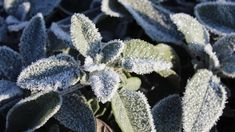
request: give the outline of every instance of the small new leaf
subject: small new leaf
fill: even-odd
[[[220,39],[213,45],[213,49],[215,52],[218,58],[221,65],[220,66],[220,70],[226,78],[227,77],[235,78],[235,53],[234,55],[235,49],[235,34],[231,34],[226,36],[225,36]]]
[[[214,126],[216,122],[222,114],[223,110],[224,109],[227,97],[225,89],[225,87],[221,85],[220,79],[214,75],[213,74],[213,73],[205,69],[201,69],[203,70],[198,70],[197,72],[187,84],[182,103],[183,109],[183,127],[185,132],[207,132]]]
[[[78,81],[80,76],[80,72],[78,64],[72,57],[67,55],[60,54],[56,56],[51,56],[51,57],[39,60],[31,65],[25,68],[20,74],[17,81],[17,85],[24,89],[35,90],[59,90],[67,88],[72,85],[73,85]]]
[[[4,80],[0,80],[0,102],[4,100],[6,100],[16,96],[19,96],[23,94],[23,92],[16,84],[16,83],[10,81]]]
[[[97,29],[90,19],[82,14],[74,14],[71,19],[71,30],[70,28],[72,44],[83,56],[90,56],[94,57],[94,56],[100,49],[100,45],[102,37],[101,36]]]
[[[155,6],[148,0],[118,0],[129,12],[140,26],[144,29],[145,33],[153,40],[157,41],[158,42],[168,42],[176,44],[181,44],[182,42],[182,37],[180,33],[178,32],[176,28],[170,20],[170,15],[169,17],[170,12],[160,6],[156,5]]]
[[[23,57],[24,65],[28,65],[44,57],[45,55],[45,48],[47,41],[47,36],[45,24],[42,14],[38,14],[32,18],[29,24],[23,31],[20,41],[19,48],[20,52]]]
[[[19,74],[22,68],[22,56],[21,58],[20,54],[5,46],[1,46],[0,49],[0,78],[6,78],[10,80],[15,80]]]
[[[150,109],[150,107],[145,96],[140,92],[130,91],[126,89],[122,89],[122,90],[115,94],[111,102],[112,108],[114,115],[116,121],[123,132],[156,132],[153,121],[152,115]]]
[[[198,4],[195,8],[195,14],[198,20],[204,25],[211,31],[214,33],[221,35],[224,35],[229,34],[233,32],[235,32],[235,3],[233,2],[206,2],[204,3]]]
[[[137,77],[131,77],[127,79],[124,83],[122,87],[126,89],[136,91],[140,88],[141,84],[141,80]]]
[[[182,113],[181,98],[178,96],[180,95],[171,95],[161,100],[156,104],[154,106],[152,109],[152,113],[154,121],[155,126],[157,130],[157,132],[181,132],[182,126],[181,127],[182,121]]]
[[[83,103],[81,97],[76,93],[71,93],[64,96],[63,97],[63,101],[62,105],[60,109],[55,115],[54,117],[61,123],[66,127],[69,128],[74,131],[81,132],[95,132],[96,130],[95,123],[95,119],[93,114],[91,110],[87,105]]]
[[[51,92],[53,91],[49,92],[41,92],[23,99],[11,108],[7,115],[6,120],[6,132],[27,131],[34,131],[34,130],[39,128],[47,122],[59,109],[61,105],[62,101],[61,97],[60,96],[57,92]]]
[[[108,63],[113,61],[118,58],[124,49],[124,43],[122,41],[118,40],[112,40],[105,44],[104,45],[101,51],[103,57],[101,61],[103,63]]]
[[[95,72],[90,75],[89,81],[91,85],[92,89],[94,92],[99,101],[103,102],[101,103],[106,103],[107,101],[111,101],[111,99],[117,90],[119,86],[120,78],[119,79],[119,74],[114,71],[110,69],[106,69],[104,70]]]

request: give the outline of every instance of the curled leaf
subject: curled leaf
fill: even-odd
[[[219,78],[214,75],[213,74],[213,73],[205,69],[201,69],[203,70],[198,70],[198,71],[189,81],[186,87],[186,91],[185,91],[182,103],[183,109],[183,127],[185,132],[193,132],[191,131],[200,132],[206,132],[210,130],[215,124],[216,122],[222,114],[223,110],[225,107],[226,100],[227,98],[225,88],[221,83]]]
[[[102,103],[106,103],[107,101],[111,101],[111,99],[117,90],[119,85],[120,79],[118,73],[110,69],[107,69],[99,71],[92,73],[92,74],[89,79],[89,81],[91,84],[92,89],[94,92],[96,96]]]
[[[32,18],[29,24],[23,31],[20,41],[19,48],[20,52],[23,57],[23,60],[26,66],[44,57],[45,55],[45,48],[47,41],[47,36],[45,24],[42,14],[38,14]]]
[[[6,132],[21,131],[34,131],[34,130],[39,128],[47,122],[60,108],[62,101],[61,97],[60,96],[57,92],[51,92],[53,91],[49,92],[41,92],[23,99],[13,106],[9,112],[8,111],[6,122]]]
[[[115,94],[115,96],[113,97],[111,102],[114,115],[116,121],[123,132],[154,132],[156,131],[153,123],[152,113],[151,115],[150,107],[145,96],[140,92],[130,91],[126,89],[122,89],[122,90]]]
[[[72,57],[67,55],[60,54],[56,56],[52,56],[48,58],[42,59],[25,68],[20,74],[17,81],[17,85],[24,89],[35,90],[58,90],[67,88],[72,85],[73,85],[78,81],[80,76],[80,72],[78,64]]]

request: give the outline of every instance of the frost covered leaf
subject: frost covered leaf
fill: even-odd
[[[204,3],[198,4],[195,8],[195,14],[198,20],[210,30],[213,32],[217,34],[224,35],[234,32],[235,32],[235,3],[231,2],[206,2]]]
[[[141,84],[141,80],[137,77],[132,77],[128,78],[125,82],[124,81],[123,88],[130,90],[136,91],[140,88]]]
[[[64,96],[63,97],[63,102],[61,107],[57,114],[56,112],[54,117],[61,123],[66,127],[78,132],[95,132],[96,129],[95,124],[96,126],[94,116],[91,110],[87,105],[83,103],[81,97],[76,93],[71,93]]]
[[[107,15],[111,16],[112,17],[123,17],[127,14],[128,14],[126,10],[121,4],[116,1],[118,0],[102,0],[101,4],[101,8],[102,12],[103,12]]]
[[[225,76],[235,78],[235,53],[234,55],[235,49],[235,34],[232,34],[225,36],[217,41],[213,46],[213,50],[214,50],[219,60],[220,64],[220,70],[224,75]]]
[[[209,44],[207,44],[204,49],[204,50],[206,54],[206,58],[205,62],[207,62],[207,65],[208,69],[216,70],[217,69],[220,67],[220,63],[216,54],[213,50],[212,46]]]
[[[51,57],[39,60],[31,65],[25,68],[20,74],[17,81],[17,85],[24,89],[35,90],[59,90],[67,88],[72,85],[73,85],[78,81],[80,76],[80,72],[78,64],[72,57],[67,55],[60,54],[56,56],[51,56]]]
[[[27,18],[30,18],[40,12],[45,16],[49,15],[53,10],[56,6],[57,7],[61,0],[4,0],[4,8],[6,11],[8,13],[12,15],[17,16],[19,12],[19,8],[21,8],[23,3],[24,3],[28,2],[30,7],[29,12],[27,14]]]
[[[176,44],[181,44],[182,42],[182,37],[181,35],[171,21],[169,16],[170,12],[160,6],[157,5],[153,6],[153,4],[148,0],[118,0],[129,12],[137,22],[144,30],[147,35],[153,40],[160,42],[168,42]]]
[[[213,75],[213,73],[205,69],[201,70],[198,70],[198,71],[187,84],[182,103],[183,109],[183,127],[185,132],[206,132],[210,130],[215,124],[216,122],[222,114],[225,104],[227,98],[226,95],[225,87],[221,85],[220,79],[217,77]]]
[[[28,26],[24,29],[20,40],[19,49],[24,61],[24,65],[28,65],[44,57],[45,55],[45,48],[47,40],[47,36],[45,24],[42,14],[38,14],[32,18]]]
[[[123,132],[154,132],[156,131],[154,125],[152,115],[150,109],[150,107],[145,96],[140,92],[130,91],[126,89],[122,89],[122,90],[115,94],[111,102],[112,108],[114,115],[116,121]]]
[[[102,38],[98,30],[95,26],[90,19],[82,14],[74,14],[71,19],[71,30],[70,28],[72,42],[73,46],[84,56],[89,56],[87,55],[93,56],[97,53],[100,48],[100,43]]]
[[[129,41],[123,42],[126,44],[125,45],[122,58],[122,66],[127,70],[131,72],[134,72],[138,74],[144,74],[149,73],[155,71],[160,71],[164,70],[171,69],[176,60],[177,56],[175,52],[174,52],[172,48],[164,44],[159,44],[156,46],[154,46],[142,40],[141,40],[134,39]]]
[[[0,102],[4,100],[6,100],[16,96],[19,96],[23,94],[23,91],[17,86],[15,82],[13,82],[5,80],[0,80]]]
[[[10,111],[8,112],[6,122],[6,132],[26,131],[34,131],[34,130],[39,128],[47,122],[59,109],[61,105],[62,101],[61,97],[60,96],[57,92],[51,92],[43,92],[33,95],[21,100],[16,105],[12,107]]]
[[[6,78],[10,80],[15,80],[19,74],[22,68],[22,57],[16,52],[9,48],[5,46],[1,46],[0,49],[0,78]]]
[[[101,62],[106,63],[112,62],[113,61],[118,58],[124,49],[124,43],[120,40],[114,40],[110,41],[105,44],[104,45],[102,49],[101,50],[103,58],[102,58]]]
[[[92,89],[94,92],[96,96],[102,103],[106,103],[108,100],[109,102],[117,90],[119,86],[120,78],[119,79],[119,74],[114,71],[110,69],[106,69],[104,70],[98,71],[91,74],[89,80],[89,81],[91,84]]]
[[[176,26],[177,26],[178,30],[182,32],[183,33],[189,49],[192,56],[197,57],[195,56],[200,56],[201,59],[203,59],[204,51],[204,46],[209,43],[209,34],[207,30],[195,19],[189,15],[182,13],[176,13],[178,14],[171,15],[171,19]]]
[[[102,63],[100,64],[101,63],[96,64],[93,59],[89,56],[85,58],[85,61],[83,66],[85,71],[92,72],[96,71],[100,71],[104,69],[105,69],[106,65]]]
[[[181,99],[179,96],[179,95],[174,94],[176,95],[171,95],[159,101],[152,109],[152,113],[154,121],[155,126],[157,130],[157,132],[181,132],[182,126],[181,127],[182,121],[182,114]]]

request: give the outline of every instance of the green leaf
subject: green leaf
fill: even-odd
[[[177,56],[173,49],[170,47],[164,44],[159,44],[156,46],[154,46],[149,43],[142,40],[135,39],[124,42],[125,46],[123,53],[122,59],[122,66],[127,70],[131,72],[134,72],[138,74],[144,74],[149,73],[155,71],[161,71],[171,69],[176,61]]]
[[[22,68],[22,58],[20,54],[14,51],[8,47],[4,46],[0,46],[0,76],[1,80],[2,78],[6,78],[10,80],[15,80],[20,72]]]
[[[126,89],[136,91],[140,88],[141,84],[141,80],[137,77],[131,77],[127,79],[124,83],[122,87]]]
[[[128,13],[124,7],[119,3],[118,4],[117,0],[102,0],[101,4],[101,8],[102,12],[103,12],[107,15],[111,16],[112,17],[123,17],[127,15],[125,14],[129,14]]]
[[[219,60],[220,64],[220,69],[219,69],[225,77],[228,77],[235,78],[235,53],[234,55],[235,49],[235,34],[229,34],[231,35],[227,35],[218,40],[213,46],[213,48]]]
[[[80,71],[78,63],[71,57],[71,56],[67,55],[60,54],[56,56],[52,56],[48,58],[42,59],[25,68],[20,74],[17,81],[17,85],[24,89],[28,89],[33,91],[36,90],[61,90],[69,87],[70,86],[75,84],[80,78]]]
[[[61,123],[66,127],[69,128],[74,131],[81,132],[94,132],[96,131],[96,127],[95,120],[94,116],[91,110],[87,105],[83,103],[81,97],[75,92],[76,93],[71,93],[64,96],[63,97],[63,103],[60,110],[56,113],[54,117]]]
[[[70,28],[72,42],[73,46],[84,56],[90,56],[94,57],[94,56],[98,51],[101,48],[100,45],[102,37],[101,36],[97,29],[90,19],[82,14],[74,14],[71,19],[71,30]]]
[[[6,130],[7,132],[26,131],[34,131],[34,130],[39,128],[45,124],[60,108],[62,101],[61,97],[60,96],[57,92],[41,92],[23,99],[16,104],[16,105],[12,107],[10,111],[8,112],[6,120]]]
[[[192,57],[194,57],[194,61],[196,61],[198,58],[199,57],[201,61],[204,59],[204,53],[205,55],[204,48],[209,42],[209,35],[208,31],[204,28],[204,26],[200,24],[197,20],[189,15],[182,13],[179,13],[171,15],[171,19],[178,28],[178,30],[182,32],[188,45],[187,46],[187,47],[189,50]],[[195,63],[199,64],[197,63],[201,64],[198,62]]]
[[[138,92],[130,91],[126,89],[122,89],[122,90],[115,94],[115,96],[113,97],[111,102],[114,115],[116,121],[123,132],[154,132],[156,131],[153,123],[152,113],[151,115],[150,107],[145,96],[140,92]]]
[[[216,122],[222,114],[223,110],[225,107],[226,100],[227,98],[226,94],[225,87],[221,84],[220,79],[211,72],[205,69],[201,69],[203,70],[198,70],[196,74],[192,77],[187,84],[182,103],[183,109],[183,127],[185,132],[206,132],[210,130],[215,124]]]
[[[23,91],[17,86],[15,82],[13,82],[5,80],[0,80],[0,102],[14,97],[17,96],[19,96],[23,94]]]
[[[199,4],[195,7],[195,14],[198,20],[204,25],[211,31],[214,33],[221,35],[225,35],[230,33],[235,32],[235,3],[233,2],[207,2]]]
[[[124,49],[124,43],[120,40],[114,40],[110,41],[104,44],[103,48],[101,49],[101,53],[103,57],[101,61],[101,62],[106,63],[112,62],[118,58],[121,54]]]
[[[98,71],[91,73],[89,80],[91,87],[99,101],[103,102],[101,103],[106,103],[108,100],[109,102],[117,90],[119,86],[120,78],[119,79],[119,74],[114,71],[111,69],[106,69],[104,70]]]
[[[181,98],[179,97],[180,96],[175,94],[164,98],[165,99],[160,100],[157,104],[156,103],[152,109],[152,113],[154,121],[155,126],[157,130],[157,132],[181,132],[182,126],[181,127],[182,121],[182,113]]]
[[[155,6],[148,0],[118,0],[129,12],[140,26],[144,29],[145,33],[153,40],[157,41],[158,42],[168,42],[176,44],[180,44],[182,43],[182,39],[181,35],[177,30],[176,28],[170,20],[170,15],[169,17],[170,12],[160,6],[156,5]]]
[[[29,24],[23,31],[20,41],[19,48],[20,52],[23,57],[24,65],[30,65],[31,63],[36,61],[44,57],[45,57],[45,48],[47,41],[47,36],[45,24],[42,14],[38,14],[32,18]]]

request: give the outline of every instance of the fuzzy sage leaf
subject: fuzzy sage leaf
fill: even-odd
[[[161,100],[156,104],[154,106],[152,109],[152,113],[154,121],[155,126],[157,130],[157,132],[181,132],[182,126],[181,127],[182,121],[182,114],[181,97],[180,99],[179,95],[173,94],[175,95],[171,95]]]
[[[34,131],[35,129],[39,128],[46,123],[48,119],[50,119],[59,109],[61,105],[62,101],[62,100],[59,94],[55,92],[41,92],[23,99],[16,104],[16,105],[11,108],[7,115],[6,128],[6,132],[21,131]]]
[[[111,102],[114,115],[116,121],[123,132],[154,132],[156,131],[154,126],[153,121],[152,115],[150,111],[150,107],[145,96],[140,92],[130,91],[126,89],[122,89],[122,90],[115,94],[115,96],[113,97]]]
[[[221,83],[219,78],[214,75],[213,74],[213,73],[205,69],[201,69],[203,70],[198,70],[196,74],[189,81],[186,87],[186,91],[185,91],[182,103],[183,109],[183,127],[185,132],[193,132],[191,131],[200,132],[206,132],[210,130],[215,124],[216,122],[222,114],[223,110],[224,109],[227,97],[226,93],[225,88]]]
[[[195,7],[195,14],[198,20],[204,25],[211,31],[214,33],[221,35],[225,35],[230,33],[235,32],[235,3],[233,2],[207,2],[199,4]]]
[[[45,55],[45,48],[47,41],[47,36],[45,24],[42,14],[38,14],[32,18],[29,24],[23,31],[20,41],[19,48],[20,52],[23,57],[24,65],[28,65],[44,57]]]
[[[92,89],[97,97],[102,103],[106,103],[108,100],[109,102],[117,90],[119,86],[120,79],[118,73],[110,69],[104,69],[106,70],[97,71],[91,74],[89,80],[89,81],[91,84]]]
[[[163,8],[157,5],[154,6],[149,0],[123,0],[118,0],[129,12],[140,26],[144,29],[145,33],[153,40],[160,42],[169,42],[177,44],[181,44],[182,42],[182,37],[180,33],[178,32],[176,28],[170,20],[170,15],[169,17],[170,12]]]
[[[97,53],[100,48],[100,43],[102,38],[98,30],[95,26],[90,19],[82,14],[74,14],[71,19],[71,30],[70,28],[72,44],[83,56],[93,56]]]
[[[80,72],[78,64],[72,57],[67,55],[60,54],[56,56],[51,56],[51,57],[39,60],[31,65],[25,68],[20,74],[17,81],[17,85],[24,89],[35,90],[59,90],[67,88],[70,86],[75,84],[80,78]]]

